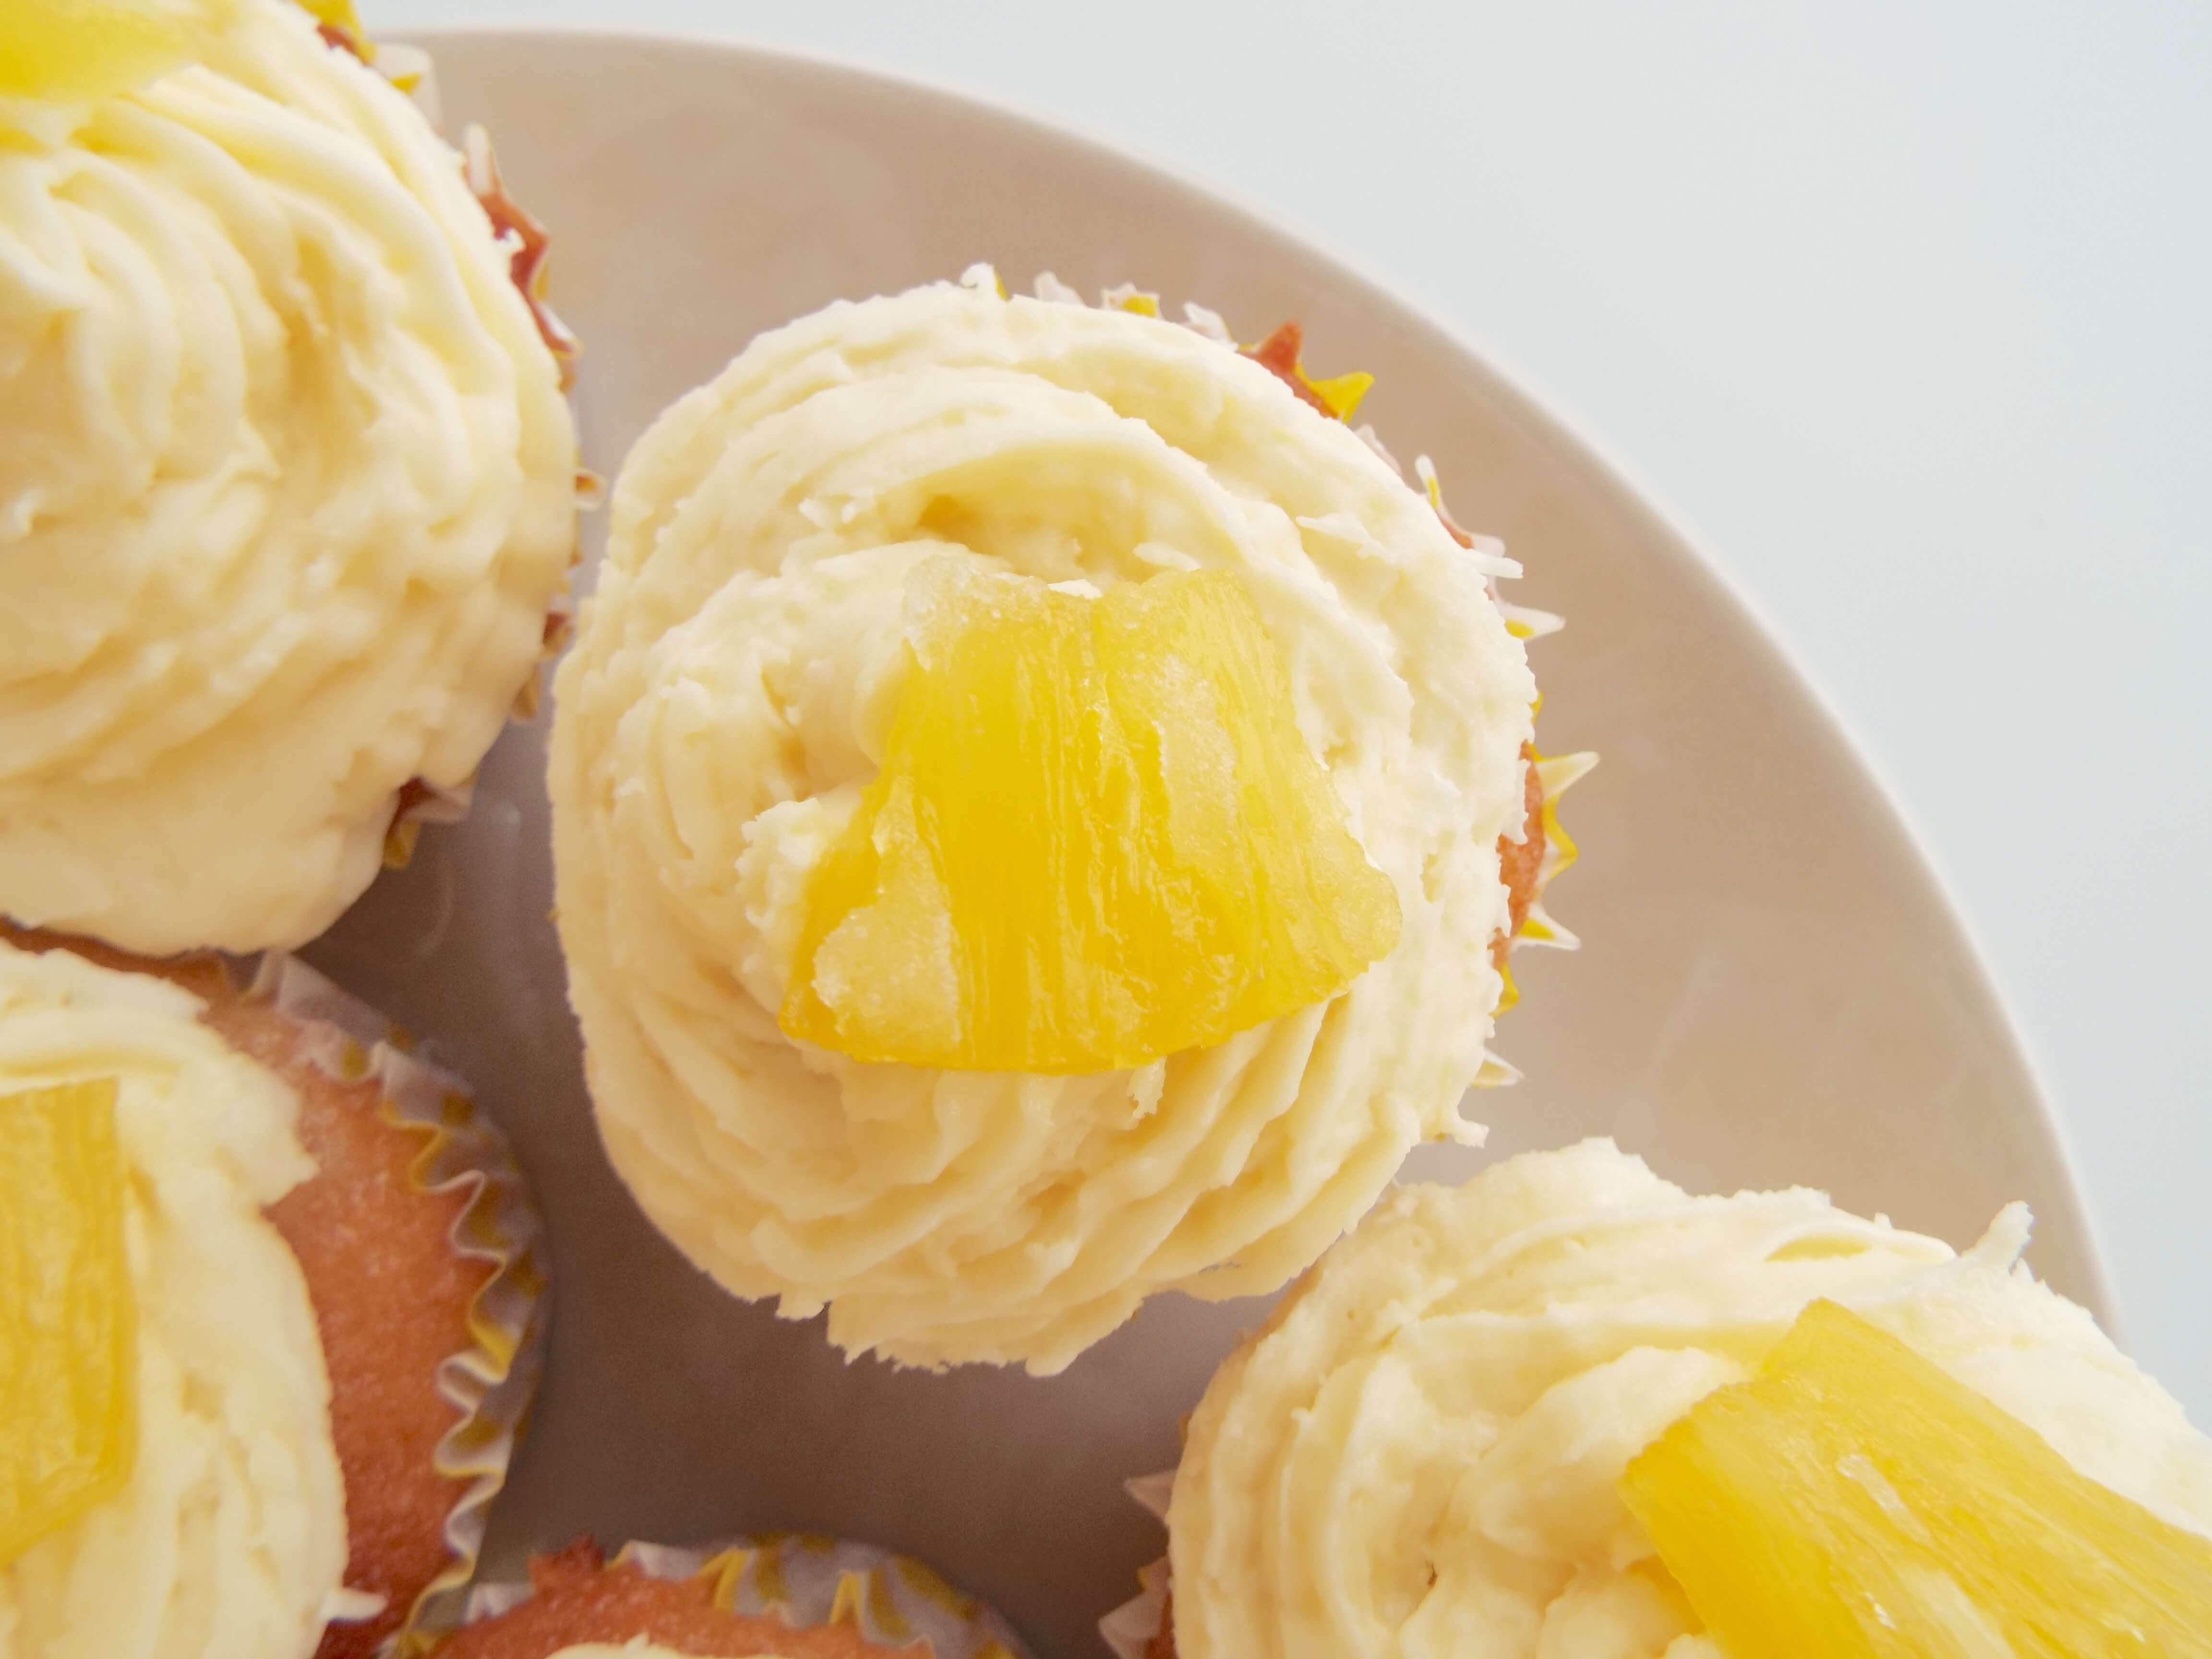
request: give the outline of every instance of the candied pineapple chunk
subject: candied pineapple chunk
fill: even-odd
[[[1734,1658],[2066,1659],[2212,1654],[2212,1540],[2178,1528],[2077,1472],[2036,1433],[1891,1336],[1831,1302],[1808,1306],[1756,1379],[1709,1395],[1629,1465],[1621,1486],[1626,1500],[1699,1616]]]
[[[779,1019],[787,1034],[867,1060],[1065,1075],[1118,1069],[1206,1043],[1336,994],[1395,944],[1401,920],[1395,888],[1352,837],[1328,777],[1297,730],[1288,672],[1239,580],[1225,572],[1173,572],[1119,585],[1097,598],[942,559],[921,567],[908,597],[908,638],[915,657],[895,709],[883,765],[843,834],[810,875],[794,975]]]
[[[123,1488],[135,1451],[135,1308],[125,1247],[123,1219],[127,1176],[116,1133],[114,1082],[104,1079],[0,1097],[0,1566]]]
[[[0,6],[0,97],[60,100],[98,99],[131,88],[186,62],[192,53],[195,11],[179,0],[5,0]]]

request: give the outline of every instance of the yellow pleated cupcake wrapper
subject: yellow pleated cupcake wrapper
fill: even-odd
[[[398,1659],[428,1650],[432,1633],[462,1621],[492,1501],[504,1484],[509,1462],[525,1427],[542,1366],[548,1282],[540,1224],[506,1139],[480,1111],[463,1081],[413,1054],[413,1041],[383,1016],[293,957],[274,952],[262,957],[247,994],[272,1003],[301,1033],[303,1051],[325,1073],[344,1083],[374,1079],[386,1121],[430,1131],[410,1171],[410,1182],[422,1194],[465,1195],[449,1236],[457,1255],[492,1267],[467,1310],[472,1345],[440,1364],[435,1386],[461,1415],[433,1452],[437,1473],[465,1485],[444,1524],[447,1565],[418,1596],[400,1631],[380,1650]]]
[[[1097,1623],[1101,1637],[1118,1659],[1145,1659],[1146,1650],[1163,1627],[1170,1584],[1170,1559],[1164,1555],[1139,1569],[1139,1593],[1105,1614]],[[1164,1527],[1166,1523],[1176,1471],[1170,1470],[1126,1481],[1125,1492]]]
[[[709,1581],[714,1606],[728,1613],[755,1617],[773,1617],[793,1630],[841,1625],[853,1626],[867,1641],[894,1648],[924,1643],[932,1659],[1028,1659],[1028,1650],[1009,1625],[988,1604],[955,1588],[924,1564],[868,1545],[805,1533],[763,1533],[690,1548],[639,1542],[628,1543],[609,1561],[609,1567],[629,1566],[663,1582]],[[467,1614],[471,1622],[501,1614],[530,1599],[528,1584],[483,1584],[470,1593]]]
[[[1578,860],[1578,848],[1562,825],[1556,808],[1559,795],[1595,766],[1598,757],[1587,751],[1553,757],[1534,756],[1542,799],[1539,821],[1545,838],[1545,850],[1534,882],[1534,893],[1521,925],[1510,939],[1506,960],[1500,967],[1503,989],[1494,1013],[1501,1015],[1518,1004],[1519,992],[1511,972],[1510,952],[1526,944],[1568,950],[1579,949],[1580,939],[1550,915],[1543,904],[1543,894],[1553,879]],[[1491,1056],[1475,1083],[1476,1087],[1498,1086],[1517,1080],[1520,1074],[1505,1062]]]

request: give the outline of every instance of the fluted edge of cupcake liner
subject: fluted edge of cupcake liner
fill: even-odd
[[[629,1566],[650,1577],[670,1582],[711,1580],[713,1606],[738,1615],[776,1618],[794,1630],[850,1623],[870,1642],[895,1649],[925,1641],[933,1659],[1030,1659],[1030,1651],[1006,1620],[986,1601],[952,1585],[925,1564],[872,1545],[796,1531],[747,1534],[690,1547],[631,1541],[609,1559],[604,1570]],[[486,1583],[468,1592],[465,1623],[496,1617],[531,1599],[528,1583]]]
[[[246,995],[269,1002],[300,1030],[303,1054],[327,1075],[347,1084],[374,1080],[386,1121],[429,1132],[408,1172],[415,1189],[427,1195],[464,1195],[449,1237],[458,1255],[491,1268],[467,1309],[471,1344],[441,1362],[437,1390],[461,1415],[433,1451],[434,1469],[464,1486],[443,1526],[448,1562],[418,1595],[379,1654],[392,1659],[424,1652],[436,1632],[463,1621],[489,1516],[526,1425],[542,1368],[550,1282],[540,1221],[505,1137],[482,1111],[464,1080],[412,1054],[413,1041],[386,1017],[289,954],[270,952],[260,958]]]

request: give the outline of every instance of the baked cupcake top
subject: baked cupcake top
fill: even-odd
[[[2027,1215],[2012,1206],[1970,1252],[1845,1213],[1809,1190],[1692,1198],[1604,1140],[1509,1159],[1458,1189],[1420,1185],[1397,1193],[1316,1269],[1261,1333],[1220,1369],[1193,1419],[1169,1510],[1174,1650],[1183,1659],[1493,1650],[1718,1659],[1621,1491],[1629,1462],[1710,1395],[1754,1376],[1811,1303],[1838,1302],[2039,1435],[2077,1471],[2180,1527],[2212,1533],[2212,1443],[2191,1427],[2176,1402],[2115,1349],[2085,1311],[2039,1285],[2019,1264]]]
[[[1272,1289],[1304,1266],[1369,1205],[1413,1143],[1463,1133],[1458,1101],[1480,1069],[1501,983],[1491,946],[1510,923],[1497,843],[1520,829],[1534,683],[1486,585],[1506,562],[1458,544],[1430,504],[1352,430],[1305,405],[1273,372],[1215,340],[1146,315],[1002,295],[982,276],[829,309],[758,338],[714,380],[672,407],[631,452],[615,489],[609,554],[557,681],[551,768],[559,921],[605,1142],[650,1216],[725,1285],[801,1316],[828,1304],[832,1340],[915,1364],[1011,1359],[1052,1370],[1170,1285],[1219,1297]],[[1343,990],[1200,1045],[1114,1068],[988,1069],[869,1061],[787,1034],[821,870],[885,769],[944,591],[965,591],[976,611],[1096,604],[1102,631],[1120,592],[1160,596],[1191,577],[1231,589],[1279,660],[1285,714],[1363,874],[1380,873],[1397,910],[1394,943]],[[973,741],[998,742],[1007,705],[981,702]],[[917,961],[933,951],[927,919],[903,933]],[[868,837],[887,862],[897,834],[880,816]]]
[[[533,669],[573,550],[575,442],[557,368],[457,156],[408,100],[284,0],[203,0],[173,15],[196,20],[149,59],[102,40],[130,9],[27,7],[23,61],[52,60],[45,96],[0,99],[0,913],[156,955],[205,945],[242,950],[301,943],[324,929],[373,878],[401,794],[464,787]]]
[[[74,1083],[111,1082],[125,1260],[122,1322],[135,1332],[120,1408],[133,1420],[118,1488],[0,1565],[0,1633],[14,1655],[97,1654],[103,1659],[168,1659],[219,1653],[229,1659],[294,1659],[313,1650],[347,1564],[345,1502],[316,1322],[300,1266],[262,1210],[313,1172],[294,1133],[295,1099],[283,1085],[198,1021],[198,1000],[162,981],[105,970],[62,951],[33,955],[0,943],[0,1113],[21,1109],[26,1091]],[[80,1297],[94,1296],[88,1273],[72,1279]]]

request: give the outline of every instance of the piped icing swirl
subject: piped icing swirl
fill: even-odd
[[[302,1659],[314,1650],[346,1565],[345,1498],[328,1414],[329,1388],[314,1316],[298,1263],[261,1210],[313,1172],[293,1131],[298,1104],[289,1088],[198,1022],[198,1000],[160,979],[100,969],[68,952],[31,953],[0,943],[0,1092],[102,1076],[118,1079],[117,1131],[131,1176],[125,1231],[138,1318],[136,1462],[123,1492],[37,1542],[0,1573],[0,1653],[10,1659]]]
[[[1480,1653],[1720,1659],[1617,1490],[1628,1461],[1707,1393],[1751,1376],[1806,1304],[1823,1297],[1847,1305],[2034,1429],[2081,1472],[2179,1523],[2212,1533],[2212,1443],[2191,1428],[2177,1403],[2116,1350],[2085,1311],[2039,1285],[2017,1263],[2027,1234],[2025,1208],[2011,1206],[1971,1252],[1844,1212],[1809,1190],[1692,1198],[1602,1140],[1493,1165],[1462,1188],[1402,1188],[1317,1267],[1265,1328],[1218,1370],[1193,1420],[1169,1508],[1175,1648],[1181,1659],[1309,1659]]]
[[[832,1340],[916,1364],[991,1359],[1055,1370],[1164,1288],[1220,1297],[1272,1289],[1304,1267],[1370,1205],[1413,1143],[1467,1133],[1458,1103],[1481,1066],[1499,982],[1489,945],[1508,921],[1497,842],[1519,824],[1534,681],[1485,584],[1503,561],[1457,545],[1427,502],[1352,432],[1306,407],[1267,369],[1187,329],[1140,315],[1015,298],[978,283],[835,307],[759,338],[717,379],[672,407],[632,451],[617,485],[608,556],[557,684],[551,767],[559,919],[604,1140],[649,1215],[725,1286],[803,1317],[828,1304]],[[908,656],[902,607],[916,569],[939,558],[1097,589],[1169,568],[1225,568],[1240,577],[1288,669],[1299,733],[1324,768],[1370,862],[1392,879],[1404,918],[1398,946],[1335,999],[1133,1071],[1054,1077],[866,1064],[789,1040],[778,1029],[809,876],[874,774]]]
[[[204,0],[195,64],[94,102],[0,101],[0,914],[159,955],[203,945],[243,950],[301,943],[321,931],[372,879],[402,790],[464,788],[535,665],[574,546],[575,441],[556,367],[454,154],[408,100],[283,0]]]

